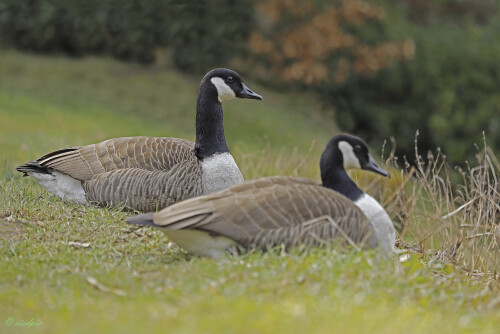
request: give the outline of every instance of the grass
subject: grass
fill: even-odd
[[[383,200],[391,215],[407,229],[405,242],[426,246],[425,250],[409,251],[403,261],[382,261],[370,252],[354,253],[320,249],[302,253],[283,254],[278,251],[265,254],[252,253],[219,261],[191,256],[169,242],[162,234],[148,228],[134,229],[123,223],[128,214],[117,210],[76,205],[58,200],[28,179],[23,179],[12,170],[14,166],[59,147],[90,143],[110,137],[141,134],[176,136],[193,139],[194,133],[194,100],[199,78],[184,76],[173,70],[128,65],[97,58],[76,60],[33,56],[2,50],[0,56],[0,155],[0,333],[15,333],[33,331],[51,333],[86,333],[90,332],[261,333],[329,332],[354,333],[417,333],[428,332],[451,333],[497,333],[500,322],[500,300],[498,276],[490,270],[465,272],[455,260],[435,255],[446,235],[437,235],[433,245],[420,242],[418,228],[436,228],[431,224],[410,224],[446,210],[431,204],[428,211],[417,210],[427,195],[422,191],[418,200],[407,195],[413,190],[425,189],[428,178],[409,180],[405,172],[383,184],[363,174],[356,175],[364,186]],[[317,161],[324,143],[336,131],[335,124],[321,118],[317,112],[321,107],[309,96],[291,96],[268,91],[248,81],[250,87],[265,96],[264,102],[236,101],[225,104],[226,134],[233,153],[247,178],[276,174],[300,175],[317,179]],[[13,326],[18,322],[32,320],[40,325],[29,329]],[[404,216],[405,205],[413,209],[405,211],[415,216]]]
[[[200,80],[200,76],[185,76],[174,70],[125,64],[109,60],[90,58],[75,60],[62,57],[35,57],[6,50],[0,52],[0,123],[4,125],[0,141],[2,148],[0,159],[9,161],[7,166],[4,162],[4,173],[10,173],[15,165],[61,147],[88,144],[114,137],[143,135],[179,137],[194,140],[195,128],[196,96]],[[331,117],[325,120],[321,112],[324,107],[310,96],[302,95],[286,95],[268,91],[252,82],[245,82],[250,87],[264,96],[264,102],[249,100],[226,101],[224,119],[227,141],[237,161],[243,166],[250,160],[258,161],[262,151],[277,154],[284,149],[284,155],[292,155],[294,149],[306,153],[314,140],[313,153],[319,155],[327,140],[338,130]],[[249,178],[252,172],[243,168]],[[317,161],[311,164],[316,171]]]
[[[392,178],[387,182],[382,182],[367,173],[357,173],[357,182],[363,184],[364,189],[378,198],[398,226],[400,233],[400,246],[427,255],[431,258],[445,260],[470,272],[476,271],[496,273],[500,267],[500,190],[498,182],[500,175],[500,163],[492,149],[486,145],[486,138],[482,148],[477,147],[476,160],[466,164],[466,169],[457,168],[453,169],[446,163],[446,158],[439,149],[428,153],[425,159],[418,150],[417,138],[415,144],[415,154],[418,158],[411,164],[405,160],[401,169],[398,162],[391,152],[386,165],[392,166]]]

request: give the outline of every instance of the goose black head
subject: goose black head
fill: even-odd
[[[237,72],[223,68],[218,68],[208,72],[203,79],[200,88],[205,87],[210,84],[215,88],[218,100],[222,102],[238,98],[244,98],[262,100],[262,96],[253,92],[253,91],[244,84],[240,76]]]
[[[343,134],[335,136],[330,140],[325,149],[321,158],[320,164],[322,177],[327,175],[332,168],[345,170],[350,169],[361,169],[371,171],[386,177],[391,176],[388,172],[379,167],[369,153],[368,147],[364,141],[357,137]]]

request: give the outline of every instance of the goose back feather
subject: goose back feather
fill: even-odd
[[[88,181],[98,174],[123,169],[136,168],[151,171],[167,171],[177,164],[182,161],[195,161],[197,157],[193,155],[194,143],[184,139],[165,137],[154,137],[141,136],[137,137],[124,137],[111,139],[95,144],[71,148],[67,148],[50,153],[35,161],[40,167],[53,169],[82,181]]]

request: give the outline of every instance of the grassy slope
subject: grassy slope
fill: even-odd
[[[194,141],[196,96],[200,77],[185,77],[176,71],[118,63],[113,61],[91,58],[80,60],[57,58],[36,57],[5,51],[0,54],[0,124],[4,125],[0,140],[2,147],[0,159],[9,160],[6,171],[10,172],[15,165],[60,147],[87,144],[112,137],[142,135],[183,137]],[[276,153],[284,147],[290,153],[295,146],[302,154],[307,152],[313,139],[316,143],[314,152],[318,157],[326,142],[337,130],[333,121],[322,118],[319,112],[321,105],[306,96],[290,96],[267,91],[252,82],[245,82],[254,90],[264,96],[264,102],[249,100],[238,100],[225,103],[225,131],[229,146],[242,166],[242,159],[258,158],[255,154],[264,150]],[[313,160],[311,171],[317,170],[317,162]]]
[[[174,71],[162,71],[98,59],[71,60],[63,58],[44,58],[3,51],[0,55],[0,162],[0,315],[0,332],[22,332],[19,328],[4,326],[8,318],[41,320],[44,324],[32,330],[44,332],[210,332],[217,333],[249,332],[329,332],[358,333],[362,332],[415,333],[496,332],[500,323],[498,285],[481,277],[470,279],[441,262],[423,266],[415,256],[403,264],[380,263],[370,254],[342,254],[321,250],[304,255],[256,254],[219,261],[191,257],[169,243],[160,233],[147,229],[133,230],[121,222],[128,214],[114,210],[78,206],[58,201],[27,179],[20,178],[11,171],[14,166],[58,147],[87,143],[116,136],[149,134],[194,138],[194,100],[199,78],[182,76]],[[310,97],[284,95],[265,91],[250,81],[249,86],[266,97],[264,102],[236,101],[225,104],[226,132],[231,148],[247,177],[283,173],[317,177],[317,159],[324,143],[335,129],[335,125],[318,117]],[[85,243],[79,248],[69,242]],[[313,139],[318,143],[308,152]]]

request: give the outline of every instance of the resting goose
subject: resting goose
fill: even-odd
[[[243,177],[228,148],[224,135],[222,102],[236,98],[244,98],[262,100],[261,96],[255,93],[245,85],[238,74],[232,70],[220,68],[209,71],[201,81],[198,95],[196,119],[196,139],[195,143],[183,139],[164,137],[127,137],[110,139],[97,144],[62,149],[48,154],[15,168],[26,176],[32,176],[40,184],[56,196],[65,200],[109,206],[121,204],[133,209],[147,212],[163,208],[171,204],[185,199],[218,191],[243,181]]]
[[[378,166],[369,154],[367,145],[359,138],[347,135],[338,135],[331,139],[324,150],[320,162],[322,185],[307,179],[280,176],[263,178],[244,182],[219,192],[187,200],[153,214],[145,214],[129,218],[127,223],[157,227],[182,248],[202,256],[219,257],[225,252],[236,253],[250,249],[265,250],[269,247],[280,245],[287,247],[294,247],[300,245],[322,245],[339,239],[352,245],[378,248],[385,254],[391,254],[395,243],[395,232],[391,219],[380,204],[372,197],[360,190],[347,174],[346,169],[360,169],[369,170],[387,177],[390,175]]]

